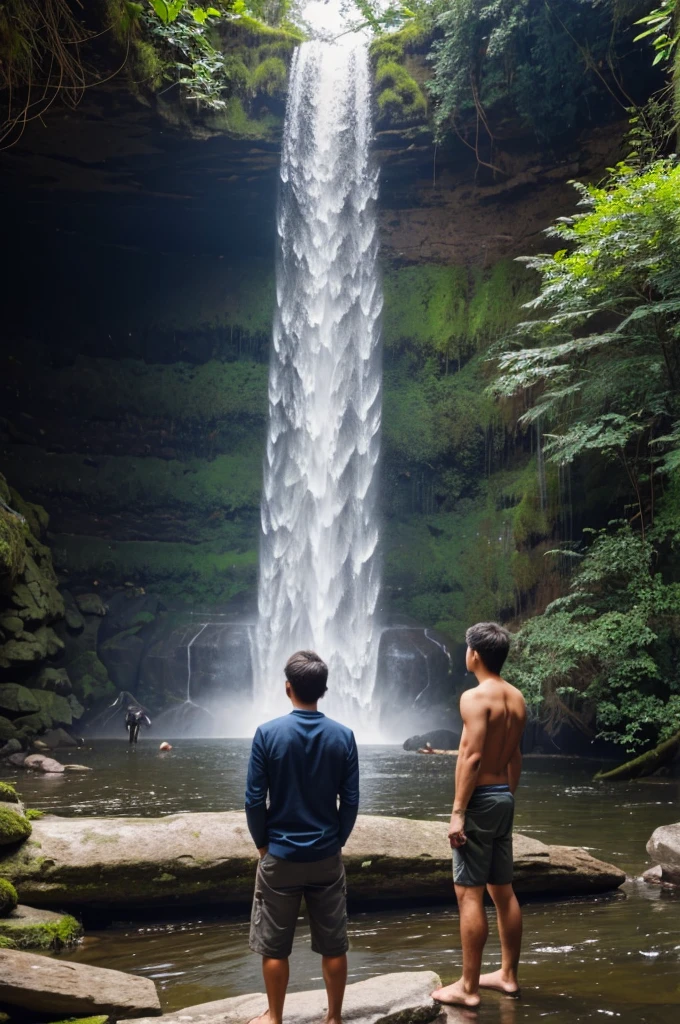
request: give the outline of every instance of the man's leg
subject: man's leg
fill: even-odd
[[[347,979],[347,956],[345,955],[331,957],[327,956],[322,956],[322,971],[327,993],[328,1005],[327,1024],[341,1024],[342,1016],[342,1008]]]
[[[268,1012],[254,1019],[262,1024],[282,1024],[283,1011],[289,976],[289,958],[278,959],[263,957],[262,961],[263,975],[268,1003]]]
[[[501,885],[489,884],[487,888],[496,907],[502,951],[501,969],[481,976],[479,984],[484,988],[491,988],[513,996],[519,993],[518,974],[522,934],[522,917],[520,907],[511,884]]]
[[[463,971],[461,979],[453,984],[436,990],[432,995],[435,1000],[442,1003],[475,1007],[479,1005],[480,999],[478,991],[483,950],[488,934],[488,923],[483,903],[485,889],[483,885],[472,887],[456,885],[455,889],[459,910],[461,937],[463,956]]]
[[[328,1000],[327,1024],[341,1024],[343,1002],[347,978],[347,954],[348,945],[345,871],[341,855],[337,855],[309,865],[307,882],[304,892],[309,918],[313,951],[322,956],[322,969]]]

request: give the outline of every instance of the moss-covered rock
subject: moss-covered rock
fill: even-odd
[[[0,505],[0,589],[5,592],[10,591],[23,571],[26,557],[26,547],[25,540],[27,529],[25,524],[19,517]]]
[[[5,806],[0,807],[0,846],[6,846],[22,842],[30,836],[31,832],[31,824],[23,815]]]
[[[94,650],[81,652],[68,666],[68,671],[74,690],[74,694],[70,696],[69,700],[75,697],[84,704],[88,705],[104,696],[112,696],[115,692],[115,687],[110,680],[106,668]]]
[[[11,911],[0,919],[0,935],[9,939],[15,944],[15,948],[27,950],[58,951],[77,945],[83,933],[82,925],[72,916],[51,911],[41,910],[15,904]]]
[[[18,739],[18,732],[13,723],[4,716],[0,715],[0,747],[12,740]]]
[[[18,894],[13,884],[6,879],[0,877],[0,918],[4,918],[13,912],[16,908],[18,904]],[[2,930],[0,926],[0,934],[2,934]]]
[[[0,935],[0,949],[16,949],[17,947],[14,941],[4,936]],[[0,1011],[0,1024],[4,1024],[10,1021],[10,1017]]]
[[[0,781],[0,802],[19,804],[19,797],[14,786],[6,782]]]
[[[18,714],[23,714],[37,712],[39,709],[39,705],[32,690],[20,684],[7,682],[0,684],[0,711]]]

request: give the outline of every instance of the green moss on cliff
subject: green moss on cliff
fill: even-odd
[[[255,451],[249,456],[218,455],[214,460],[192,459],[184,461],[153,458],[103,457],[94,465],[85,464],[81,455],[52,455],[31,447],[16,446],[5,462],[22,477],[22,485],[33,493],[48,497],[53,494],[88,503],[110,511],[125,509],[162,509],[168,513],[174,511],[208,515],[212,512],[230,513],[243,508],[258,508],[261,488],[261,452]]]
[[[133,582],[153,592],[189,599],[225,601],[253,586],[256,582],[258,557],[255,542],[251,549],[243,551],[228,551],[219,543],[190,544],[134,541],[118,543],[96,538],[56,535],[54,542],[54,557],[57,565],[66,567],[74,575],[118,582]]]
[[[264,422],[267,411],[267,391],[268,369],[265,364],[246,361],[226,363],[214,360],[198,365],[183,362],[160,364],[131,359],[120,360],[79,356],[73,366],[53,370],[38,379],[36,386],[46,401],[51,401],[56,409],[68,411],[76,407],[85,419],[117,419],[124,416],[170,420],[174,423],[201,424],[220,426],[221,421],[228,420],[231,431],[252,423]],[[173,433],[168,433],[168,444],[174,444]]]
[[[451,360],[464,357],[474,351],[482,351],[514,326],[526,313],[521,307],[536,294],[536,277],[522,265],[510,260],[502,260],[486,270],[432,265],[398,268],[387,271],[384,278],[385,302],[383,336],[387,351],[413,345],[425,354],[436,353]]]
[[[10,591],[23,571],[26,557],[26,536],[28,531],[26,525],[15,515],[0,506],[0,590]]]
[[[370,45],[370,52],[375,78],[376,101],[380,120],[390,126],[404,126],[426,121],[428,106],[423,84],[429,74],[427,65],[423,59],[414,59],[413,52],[421,48],[426,34],[421,25],[415,19],[397,32],[380,36]]]

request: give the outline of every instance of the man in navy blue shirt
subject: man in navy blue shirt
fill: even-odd
[[[245,806],[249,830],[260,855],[256,878],[249,946],[261,956],[269,1010],[256,1020],[261,1024],[281,1024],[289,973],[290,954],[303,894],[308,911],[313,950],[322,956],[322,970],[328,997],[327,1024],[340,1024],[347,973],[347,929],[345,873],[341,852],[354,826],[359,806],[359,769],[356,743],[352,731],[318,712],[317,703],[327,690],[328,667],[316,653],[302,650],[291,657],[285,667],[286,693],[294,707],[291,713],[258,727],[254,738],[248,770]]]

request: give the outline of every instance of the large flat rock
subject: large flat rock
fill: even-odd
[[[242,812],[176,814],[162,818],[65,818],[50,816],[34,823],[31,841],[0,858],[0,872],[15,882],[22,902],[41,907],[106,909],[125,906],[128,911],[134,906],[219,904],[249,905],[252,894],[256,855]],[[453,899],[451,854],[445,822],[361,815],[345,851],[350,900],[359,905],[377,901],[441,901]],[[624,873],[576,848],[552,846],[515,834],[514,847],[517,892],[547,895],[583,895],[617,888],[625,879]]]
[[[680,884],[680,822],[659,827],[655,830],[647,844],[647,851],[653,861],[661,867],[661,876],[659,880],[669,882],[673,884]]]
[[[20,1009],[39,1014],[76,1015],[110,1014],[116,1018],[125,1017],[131,1018],[159,1016],[161,1009],[154,983],[149,978],[142,978],[116,971],[57,960],[36,954],[0,949],[0,1006]]]
[[[434,972],[398,973],[378,976],[347,986],[343,1008],[343,1024],[424,1024],[435,1019],[442,1008],[431,999],[431,992],[440,985],[440,979]],[[257,993],[206,1003],[163,1016],[138,1020],[135,1024],[188,1024],[246,1024],[265,1010],[267,1005],[265,994]],[[284,1015],[286,1024],[318,1024],[325,1019],[327,1008],[325,989],[289,994],[286,999]],[[119,1024],[133,1024],[122,1020]]]
[[[19,905],[12,913],[5,917],[0,918],[0,935],[13,941],[18,949],[45,950],[59,950],[77,943],[83,934],[83,929],[79,922],[69,915],[45,909],[35,908]]]

